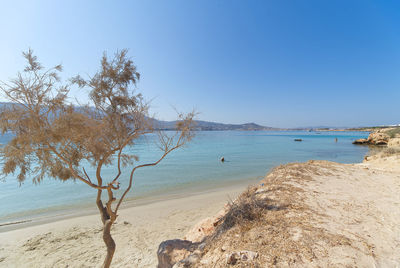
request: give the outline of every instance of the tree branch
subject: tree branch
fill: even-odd
[[[76,178],[94,188],[98,189],[98,190],[102,189],[107,189],[107,187],[103,186],[96,185],[80,176],[79,175],[73,168],[71,163],[64,158],[54,147],[49,144],[46,145],[51,149],[51,151],[54,153],[66,164],[73,175]]]
[[[182,146],[184,144],[178,144],[172,148],[165,151],[164,152],[164,153],[157,161],[152,163],[139,165],[133,168],[130,174],[129,184],[128,186],[119,200],[115,209],[114,213],[117,214],[119,208],[126,195],[130,190],[132,186],[133,181],[133,177],[134,173],[137,169],[145,167],[154,166],[161,162],[166,156],[168,154],[172,151]]]

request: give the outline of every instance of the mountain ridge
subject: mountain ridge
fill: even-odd
[[[199,131],[206,131],[239,130],[246,130],[250,131],[255,130],[281,130],[278,128],[264,126],[254,123],[255,122],[240,124],[229,124],[213,122],[201,120],[194,120],[195,124],[194,126],[194,130]],[[160,120],[153,118],[153,126],[155,130],[176,130],[176,124],[179,120],[170,121],[166,121]],[[10,102],[0,102],[0,108],[6,107],[15,104]]]
[[[251,122],[252,123],[236,124],[229,124],[213,122],[200,120],[194,120],[195,123],[194,130],[201,131],[206,131],[239,130],[249,130],[247,131],[256,130],[279,130],[279,128],[275,128],[261,125]],[[175,130],[177,121],[164,121],[155,119],[155,128],[161,130]]]

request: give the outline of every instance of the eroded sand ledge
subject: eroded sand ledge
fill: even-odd
[[[371,160],[361,164],[342,164],[325,161],[309,161],[305,163],[293,163],[277,167],[262,181],[263,185],[250,188],[237,198],[235,203],[222,220],[209,220],[197,225],[185,237],[202,243],[201,248],[181,255],[175,267],[210,267],[225,267],[229,266],[242,267],[400,267],[400,158],[397,154],[388,157]],[[199,230],[206,230],[203,236],[199,236]]]
[[[270,233],[266,232],[264,249],[273,246],[284,250],[285,245],[270,244],[288,238],[283,234],[288,234],[293,241],[286,243],[291,253],[295,246],[306,246],[305,254],[287,254],[290,258],[272,259],[277,264],[297,266],[323,266],[398,267],[400,263],[400,158],[396,155],[386,160],[372,161],[362,164],[347,165],[323,161],[312,161],[305,163],[295,163],[279,167],[269,174],[264,181],[265,185],[257,188],[259,194],[272,199],[281,197],[278,188],[271,192],[273,184],[267,185],[269,179],[276,178],[275,182],[289,184],[300,189],[301,203],[295,204],[285,217],[289,218],[294,215],[293,221],[298,217],[307,216],[300,207],[305,206],[313,210],[317,216],[304,225],[293,228],[289,225],[277,228],[270,224]],[[117,242],[117,250],[113,263],[115,267],[155,267],[157,263],[156,251],[160,242],[167,239],[182,238],[199,220],[216,214],[228,200],[228,195],[232,198],[244,189],[244,186],[208,193],[155,203],[123,210],[117,224],[113,230],[113,234]],[[93,215],[65,220],[21,229],[0,234],[0,267],[68,267],[100,267],[105,249],[102,242],[98,215]],[[262,241],[263,229],[258,229],[257,237],[247,236],[251,234],[241,230],[242,235],[236,236],[238,230],[232,228],[224,235],[220,236],[214,245],[208,247],[197,266],[209,267],[213,265],[220,267],[226,267],[226,254],[231,250],[249,250],[261,253],[256,261],[264,265],[270,263],[273,251],[267,254],[268,250],[264,252],[256,241]],[[314,233],[307,226],[321,230],[321,240],[312,237]],[[288,195],[275,202],[289,202],[292,198]],[[310,239],[317,244],[308,247],[303,243]],[[224,252],[221,251],[220,245],[224,245]],[[273,234],[274,240],[267,236]]]

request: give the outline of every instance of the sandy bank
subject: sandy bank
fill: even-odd
[[[197,222],[203,218],[216,213],[229,199],[234,197],[245,189],[247,185],[239,184],[223,189],[199,193],[186,197],[177,198],[124,209],[120,213],[117,223],[112,232],[117,244],[117,250],[113,262],[114,267],[155,267],[157,258],[156,254],[158,245],[164,240],[182,236]],[[100,219],[98,215],[87,215],[89,216],[76,217],[0,233],[0,267],[99,267],[103,260],[105,249],[102,239]]]
[[[197,251],[187,252],[177,267],[187,264],[191,267],[225,267],[230,264],[236,267],[400,267],[400,171],[398,167],[400,160],[399,154],[388,157],[371,160],[361,164],[341,164],[325,161],[311,161],[304,163],[293,163],[278,167],[263,180],[264,184],[250,189],[242,194],[213,231],[201,240],[204,244]],[[189,232],[185,237],[195,237],[198,227]],[[206,231],[214,228],[202,226]],[[245,258],[241,260],[243,252],[247,252]]]

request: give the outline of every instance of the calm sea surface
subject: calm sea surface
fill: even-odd
[[[206,131],[197,133],[195,139],[185,147],[172,153],[156,167],[145,168],[138,170],[134,179],[134,186],[129,195],[130,200],[138,200],[151,196],[161,196],[176,193],[194,192],[199,189],[206,190],[222,187],[228,183],[235,183],[242,181],[260,179],[273,167],[280,164],[297,161],[301,162],[313,159],[328,160],[344,163],[350,163],[361,162],[364,156],[368,151],[368,147],[352,145],[352,141],[359,138],[365,138],[368,134],[364,132],[294,132],[282,131],[278,132],[262,131]],[[61,182],[50,178],[46,179],[39,185],[35,185],[29,180],[20,186],[14,176],[8,176],[4,182],[0,180],[0,224],[6,222],[29,217],[43,213],[49,213],[79,206],[94,206],[96,191],[88,186],[78,181]],[[157,160],[160,154],[152,142],[156,136],[149,135],[129,150],[140,157],[139,164]],[[104,178],[112,178],[115,174],[115,167],[104,167],[102,174]],[[127,187],[129,172],[126,168],[121,179],[121,188]],[[11,138],[3,135],[0,140],[3,145]],[[87,165],[88,174],[94,174],[94,168]],[[226,161],[223,163],[218,160],[224,155]],[[303,142],[295,142],[294,138],[301,138]],[[334,142],[337,137],[339,142]]]

